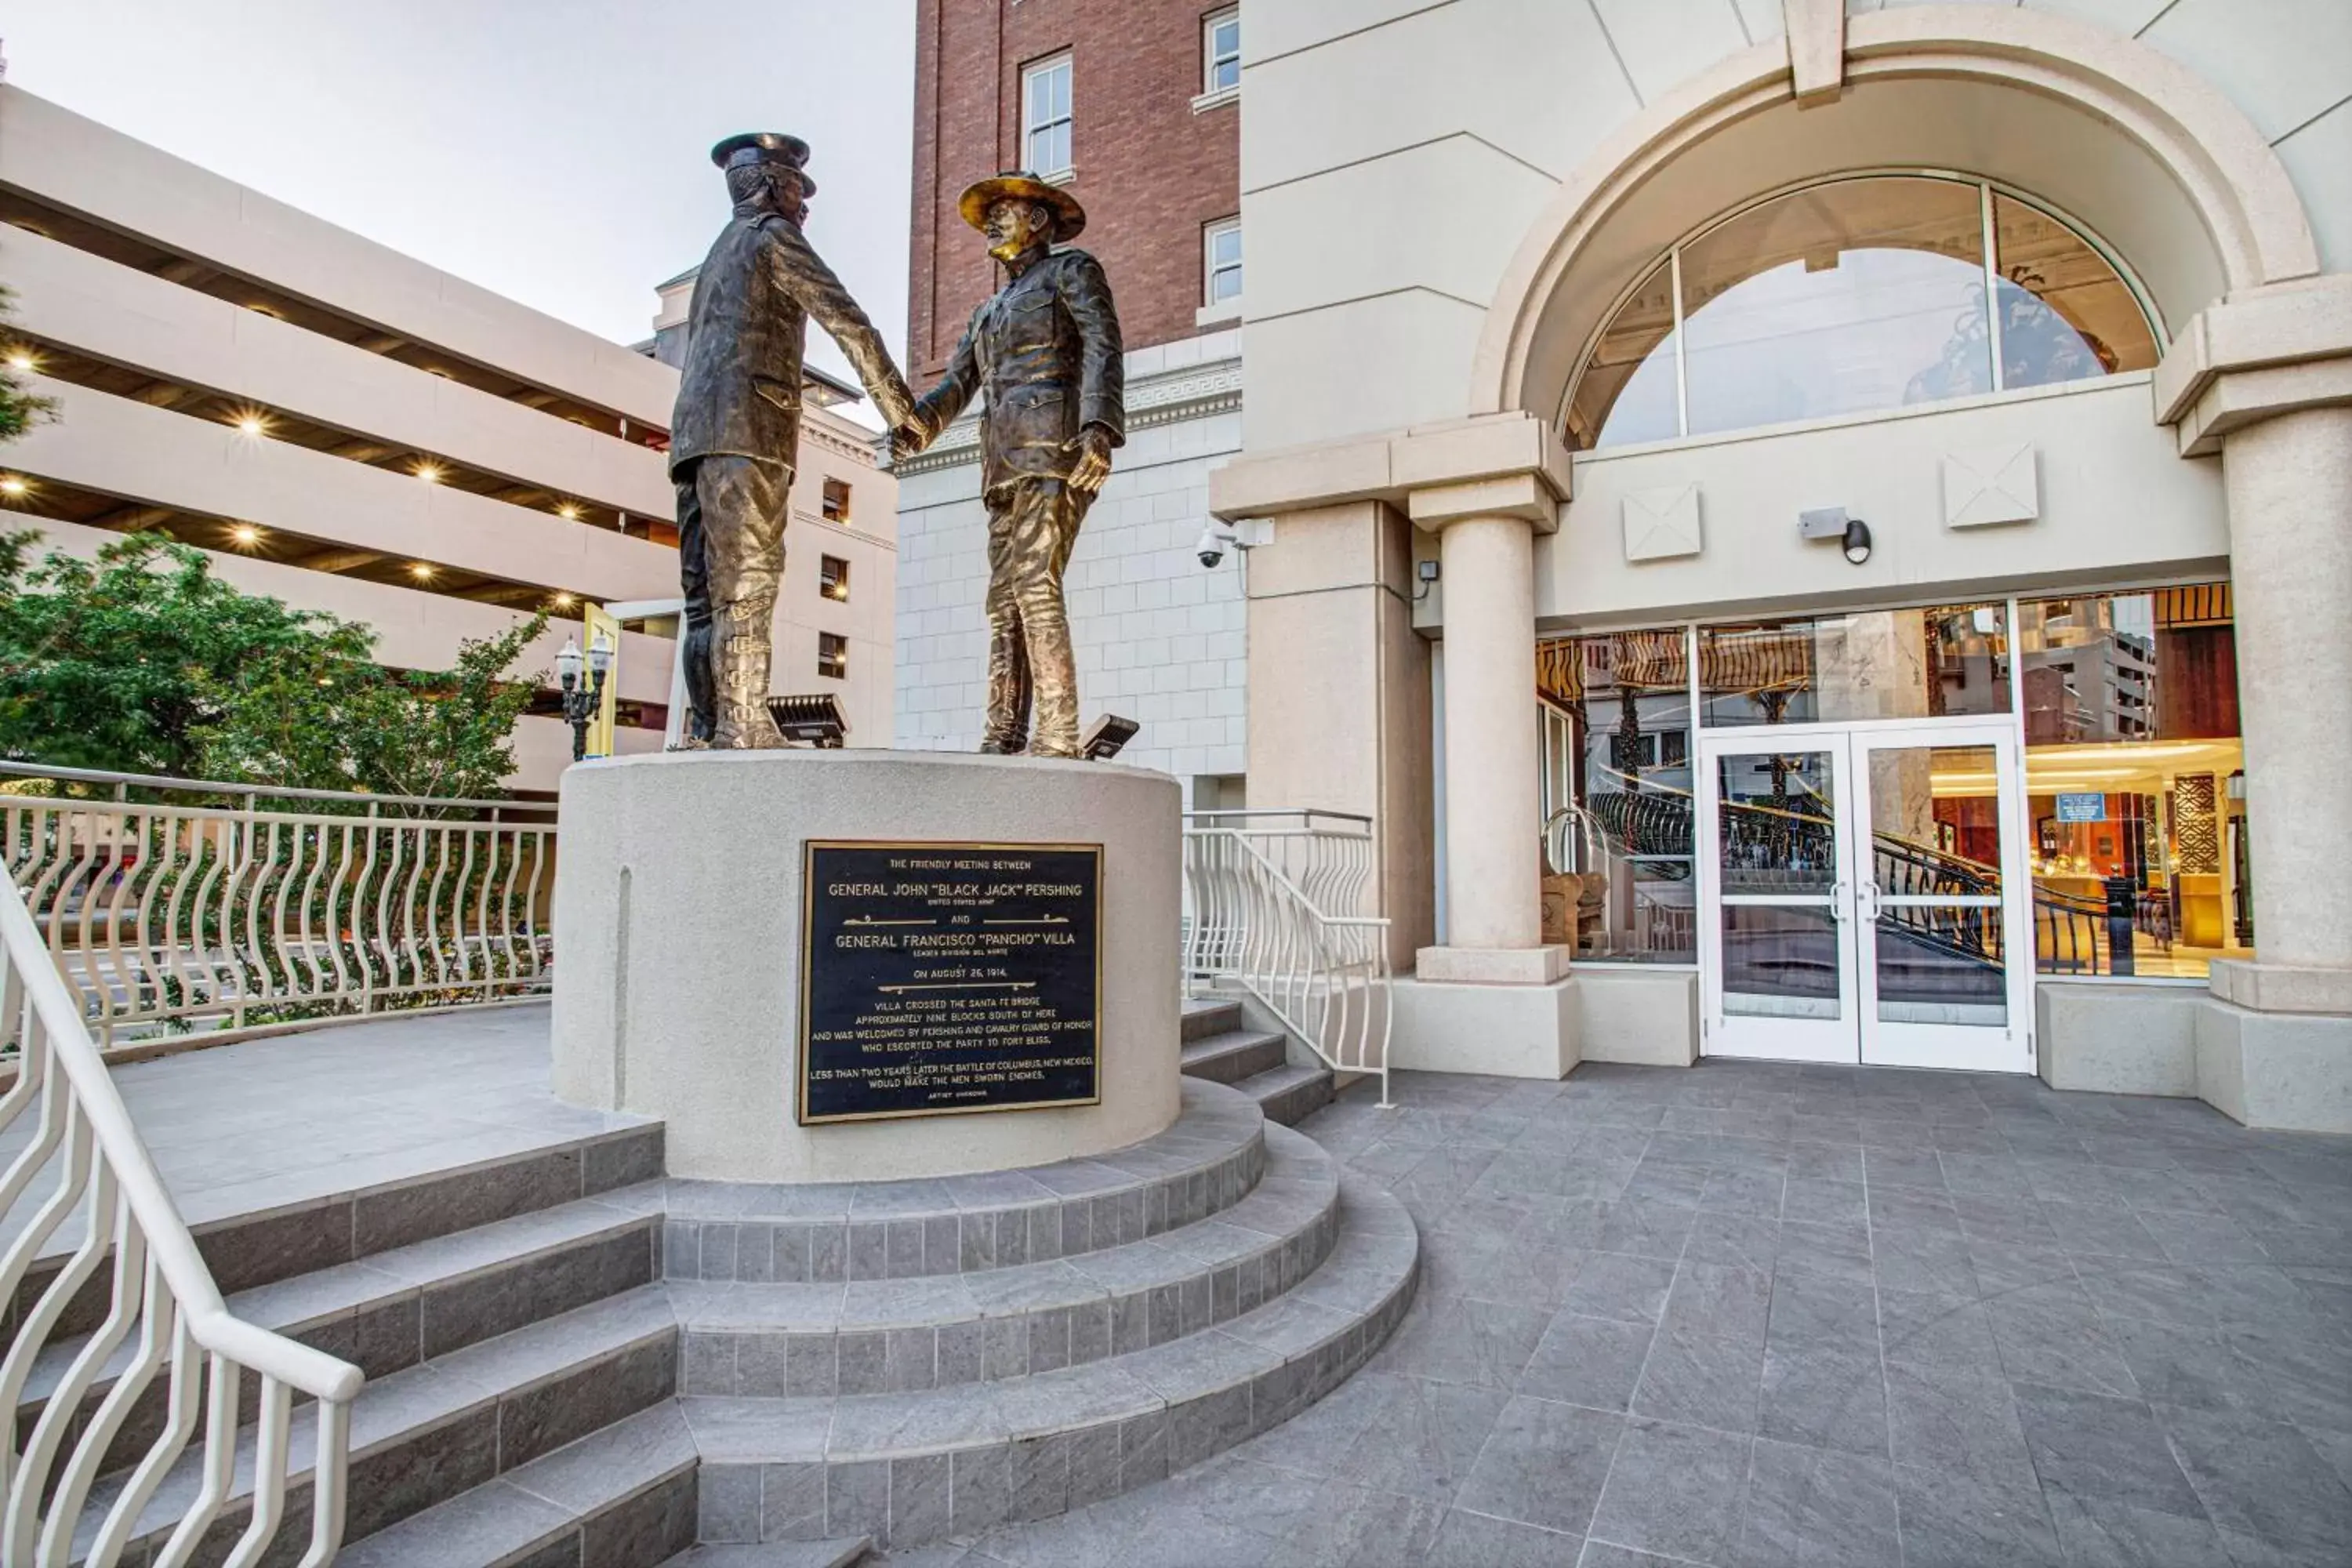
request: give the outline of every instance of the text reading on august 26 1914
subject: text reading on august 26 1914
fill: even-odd
[[[1100,846],[828,843],[807,845],[799,1119],[803,1122],[1093,1103],[1097,1100]]]

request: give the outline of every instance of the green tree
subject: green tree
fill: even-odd
[[[213,575],[205,552],[152,534],[132,534],[102,546],[94,563],[54,551],[35,559],[36,531],[0,536],[0,756],[59,765],[384,794],[492,795],[514,765],[509,736],[537,682],[501,679],[545,622],[539,616],[497,637],[467,642],[447,672],[391,672],[373,662],[373,635],[367,626],[244,592]]]
[[[478,797],[494,795],[515,766],[510,737],[537,682],[505,679],[505,674],[547,624],[541,615],[495,637],[466,641],[450,670],[433,672],[384,670],[336,641],[278,654],[212,684],[205,695],[221,717],[203,731],[202,773],[212,778],[386,794]]]
[[[55,416],[52,401],[32,395],[5,359],[0,359],[0,442],[14,440],[33,426]],[[0,286],[0,343],[9,340],[10,291]]]

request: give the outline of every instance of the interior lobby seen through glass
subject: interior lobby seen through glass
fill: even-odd
[[[2039,969],[2046,974],[2203,978],[2212,957],[2251,957],[2256,940],[2230,585],[2218,583],[2142,592],[2020,601],[2019,630]]]
[[[1860,414],[2153,367],[2157,342],[2135,293],[2097,248],[2055,216],[1981,183],[1923,174],[1843,179],[1794,190],[1737,213],[1675,247],[1633,290],[1603,328],[1566,410],[1568,438],[1582,449]]]
[[[1995,604],[1864,612],[1700,628],[1698,633],[1701,721],[1709,727],[1919,718],[2008,715],[2011,704],[2005,605]]]
[[[1573,946],[1580,959],[1627,963],[1696,963],[1691,731],[1686,637],[1682,627],[1548,639],[1538,644],[1538,700],[1543,745],[1541,786],[1546,821],[1542,892],[1544,941]]]

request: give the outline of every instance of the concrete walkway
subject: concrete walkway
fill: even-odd
[[[1060,1519],[890,1557],[891,1568],[1667,1568],[1667,1564],[1990,1568],[2050,1563],[2247,1568],[2352,1562],[2352,1142],[2246,1131],[2200,1103],[2053,1093],[2029,1079],[1721,1063],[1687,1070],[1586,1067],[1563,1084],[1400,1074],[1401,1110],[1381,1112],[1360,1088],[1301,1128],[1404,1199],[1423,1228],[1423,1293],[1395,1340],[1349,1385],[1286,1426],[1181,1477]]]

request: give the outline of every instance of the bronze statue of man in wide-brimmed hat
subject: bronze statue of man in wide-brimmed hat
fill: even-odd
[[[1091,254],[1066,247],[1085,226],[1085,213],[1072,195],[1027,173],[1013,173],[978,183],[962,194],[959,209],[1010,274],[1008,284],[975,312],[941,379],[894,433],[895,451],[920,451],[984,389],[982,437],[983,498],[990,515],[986,608],[991,639],[984,752],[1066,757],[1080,755],[1076,669],[1064,599],[1063,576],[1085,516],[1110,472],[1110,452],[1124,441],[1123,362],[1119,326],[1104,270]]]
[[[837,340],[887,420],[895,426],[911,416],[911,394],[870,321],[801,232],[814,184],[804,170],[810,149],[798,138],[768,132],[732,136],[716,144],[710,157],[724,173],[734,211],[696,277],[683,371],[673,419],[669,467],[676,486],[685,612],[688,744],[725,748],[777,747],[784,743],[767,710],[773,616],[784,559],[783,537],[801,418],[805,323],[812,315]]]

